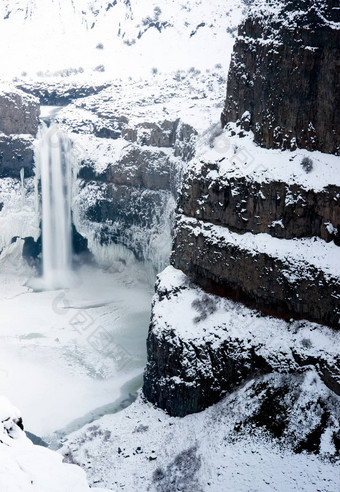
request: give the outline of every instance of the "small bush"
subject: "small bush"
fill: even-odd
[[[311,340],[307,338],[303,338],[301,341],[301,345],[306,348],[311,348],[313,346]]]
[[[301,162],[301,165],[304,170],[306,173],[310,173],[313,169],[313,163],[312,159],[308,157],[304,157]]]
[[[217,303],[215,298],[206,294],[201,297],[195,299],[192,303],[192,307],[198,312],[198,316],[195,316],[193,320],[195,324],[199,323],[201,321],[205,320],[210,315],[214,313],[217,309]]]
[[[105,68],[104,65],[99,65],[93,69],[95,70],[93,71],[100,72],[105,72]]]

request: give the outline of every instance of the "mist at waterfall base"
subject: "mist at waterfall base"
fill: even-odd
[[[146,338],[149,321],[154,278],[150,276],[149,267],[134,260],[132,254],[123,261],[118,257],[107,269],[91,264],[78,264],[76,271],[72,271],[71,219],[72,154],[66,137],[53,125],[42,127],[37,162],[42,184],[36,195],[42,195],[43,262],[43,276],[37,278],[21,256],[22,240],[13,243],[1,261],[0,284],[0,392],[8,397],[20,410],[23,416],[25,429],[55,444],[57,438],[107,411],[114,411],[116,402],[126,405],[133,400],[136,390],[141,386],[146,357]]]

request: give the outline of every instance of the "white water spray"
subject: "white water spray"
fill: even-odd
[[[71,281],[72,257],[71,235],[72,231],[71,218],[71,203],[72,159],[71,145],[69,140],[60,130],[57,125],[53,124],[49,127],[44,125],[41,132],[40,151],[39,159],[40,167],[42,202],[42,244],[43,266],[43,283],[45,288],[51,289],[67,287]]]

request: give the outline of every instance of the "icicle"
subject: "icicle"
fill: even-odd
[[[20,170],[21,189],[21,193],[22,207],[24,206],[25,199],[25,195],[24,178],[24,170],[23,166]]]

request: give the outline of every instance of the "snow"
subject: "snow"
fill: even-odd
[[[129,162],[129,170],[124,163],[119,163],[131,152],[150,152],[148,169],[146,173],[162,173],[163,169],[170,173],[171,190],[175,190],[180,182],[182,171],[186,164],[180,156],[185,146],[195,151],[196,133],[208,134],[219,119],[222,101],[225,94],[225,80],[223,67],[216,67],[208,73],[195,70],[184,71],[173,74],[158,74],[143,81],[135,78],[125,81],[117,79],[108,87],[95,95],[79,99],[56,112],[56,118],[60,126],[73,143],[73,148],[78,162],[91,167],[98,177],[116,165],[125,166],[125,176],[127,186],[129,173],[138,175],[137,163]],[[158,272],[167,265],[171,246],[171,231],[175,200],[170,190],[156,190],[152,191],[158,194],[154,201],[160,203],[148,232],[133,224],[126,233],[123,225],[116,221],[104,225],[115,235],[118,229],[121,234],[126,234],[125,244],[131,247],[131,238],[139,246],[144,258],[151,262]],[[86,212],[90,206],[105,198],[108,188],[116,185],[99,182],[79,182],[75,183],[73,210],[74,222],[79,232],[88,239],[91,252],[95,254],[96,260],[102,265],[105,256],[110,261],[110,246],[102,248],[99,244],[102,226],[87,219]],[[163,124],[176,125],[178,135],[184,123],[193,127],[190,141],[182,142],[178,137],[174,147],[161,147],[154,145],[146,145],[143,141],[144,133],[150,132],[150,124],[155,128],[156,140],[158,134],[166,135],[166,130],[162,129]],[[123,136],[113,139],[97,137],[93,135],[94,129],[106,128],[116,132],[122,132]],[[140,197],[147,192],[143,188],[137,192]],[[135,205],[139,214],[138,203],[133,202],[131,208]],[[170,165],[164,165],[167,158]],[[128,135],[135,134],[135,138]]]
[[[15,87],[16,86],[12,83],[5,82],[4,80],[0,80],[0,97],[9,101],[9,102],[13,101],[13,97],[19,97],[22,102],[25,110],[29,104],[39,104],[39,99]]]
[[[224,67],[218,64],[210,69],[199,70],[193,67],[187,69],[169,73],[158,73],[152,76],[149,74],[142,79],[135,75],[127,79],[116,78],[111,81],[111,85],[97,94],[76,100],[58,113],[58,121],[71,129],[76,127],[82,133],[89,133],[93,128],[93,124],[101,122],[109,126],[116,122],[122,123],[128,119],[128,128],[133,128],[140,124],[147,122],[160,123],[165,120],[174,121],[179,118],[185,123],[190,125],[200,132],[206,131],[212,124],[216,125],[219,120],[223,102],[225,96],[226,72]]]
[[[101,483],[113,490],[171,490],[202,491],[313,491],[333,492],[340,488],[338,465],[307,454],[296,455],[259,435],[238,438],[232,430],[240,416],[249,415],[260,402],[251,396],[251,382],[208,410],[182,419],[172,418],[139,398],[128,409],[118,412],[122,404],[130,404],[141,382],[153,278],[148,266],[135,263],[132,253],[122,246],[102,246],[96,235],[96,226],[83,220],[81,203],[92,204],[105,194],[102,186],[91,183],[79,193],[74,204],[74,219],[79,230],[89,239],[89,248],[103,270],[86,265],[77,272],[79,285],[67,290],[34,293],[27,282],[32,273],[21,257],[24,237],[39,238],[39,217],[34,179],[16,180],[0,179],[0,203],[4,204],[0,214],[0,390],[22,409],[26,427],[56,447],[72,430],[62,452],[87,470],[91,484]],[[216,179],[244,176],[257,181],[279,180],[319,191],[331,184],[340,186],[339,158],[318,152],[266,150],[254,145],[251,133],[242,138],[217,130],[225,89],[225,76],[233,45],[232,31],[241,20],[242,0],[210,1],[191,0],[185,4],[177,0],[119,1],[106,11],[108,1],[8,0],[0,5],[0,53],[2,61],[2,79],[22,78],[30,86],[37,79],[54,83],[67,79],[71,85],[115,82],[100,94],[79,100],[57,112],[58,122],[70,131],[78,158],[95,162],[95,173],[103,173],[130,148],[126,139],[103,139],[90,135],[95,125],[113,125],[121,115],[127,117],[129,127],[179,119],[198,131],[197,160],[190,165],[199,172],[201,160],[220,161]],[[204,345],[207,340],[216,346],[236,337],[246,350],[255,346],[258,354],[270,359],[274,353],[278,372],[294,367],[296,352],[332,364],[338,354],[339,333],[309,322],[289,322],[263,317],[241,305],[211,296],[215,311],[203,323],[193,302],[206,294],[191,285],[184,274],[169,266],[159,277],[159,291],[178,291],[169,301],[156,303],[154,313],[159,329],[165,332],[170,325],[182,339]],[[0,491],[36,490],[40,492],[79,492],[88,489],[83,471],[61,462],[61,456],[31,444],[14,423],[11,431],[5,421],[22,415],[4,399],[0,400]],[[263,252],[303,265],[310,264],[333,276],[339,276],[340,266],[336,246],[318,239],[280,240],[265,234],[240,236],[216,225],[205,230],[211,239],[227,241],[254,253]],[[150,255],[159,267],[170,249],[170,219],[175,205],[172,197],[167,203],[163,232],[151,231]],[[331,395],[313,369],[305,373],[300,400],[311,401]],[[274,17],[280,14],[280,2],[254,1],[253,15],[270,7]],[[326,457],[335,453],[329,429],[322,435],[321,454]],[[313,170],[307,174],[300,165],[305,156],[313,159]],[[166,28],[144,30],[157,15]],[[135,241],[145,241],[145,230],[133,231]],[[187,220],[200,233],[206,229],[200,221]],[[14,90],[4,82],[0,87],[1,95]],[[292,27],[297,20],[291,15],[286,20]],[[56,112],[56,107],[42,113],[43,117]],[[306,415],[297,410],[297,421]],[[11,244],[13,236],[21,238]]]
[[[67,460],[81,463],[86,467],[90,483],[97,481],[115,491],[121,490],[158,491],[162,490],[209,491],[216,492],[285,491],[310,492],[317,490],[332,492],[340,488],[339,466],[307,454],[294,455],[291,451],[282,449],[258,433],[248,437],[237,434],[234,429],[236,423],[252,414],[257,404],[255,397],[249,404],[249,392],[252,387],[250,383],[219,403],[201,413],[175,419],[140,398],[127,409],[115,415],[109,415],[71,435],[62,450]],[[315,387],[310,386],[308,390],[309,397],[313,398]]]
[[[331,434],[339,428],[338,419],[339,399],[324,384],[313,367],[309,365],[297,376],[298,367],[292,352],[307,358],[331,363],[337,357],[340,334],[328,328],[304,321],[289,323],[273,318],[260,316],[257,312],[231,301],[207,294],[192,284],[183,273],[170,266],[159,275],[153,310],[153,328],[161,337],[169,334],[184,343],[216,346],[226,340],[236,343],[246,351],[253,347],[257,355],[269,361],[279,373],[261,376],[247,382],[216,404],[202,412],[181,418],[169,417],[166,413],[146,402],[141,395],[129,408],[113,415],[107,415],[68,436],[61,451],[67,461],[81,464],[87,469],[89,480],[117,490],[157,491],[162,490],[239,491],[288,491],[310,492],[314,490],[333,492],[340,487],[339,463],[326,460],[334,451]],[[263,401],[263,389],[259,392],[256,388],[278,388],[287,383],[293,385],[283,399],[289,410],[288,433],[279,441],[269,438],[265,432],[248,422],[256,415]],[[332,406],[333,418],[321,437],[320,457],[305,453],[293,454],[290,447],[294,442],[294,434],[299,441],[318,424],[318,403],[322,399]],[[208,296],[214,307],[204,319],[197,321],[197,312],[194,301]]]
[[[20,413],[6,398],[0,396],[0,459],[1,463],[0,474],[0,488],[2,492],[17,492],[21,491],[44,492],[83,492],[93,490],[103,492],[108,489],[93,489],[88,486],[85,473],[80,467],[63,463],[62,456],[41,446],[33,445],[22,430],[18,427],[17,423]]]
[[[125,266],[119,261],[112,262],[111,271],[102,271],[96,267],[84,266],[74,273],[78,284],[70,289],[56,291],[34,292],[27,285],[29,271],[25,270],[20,274],[19,264],[12,266],[12,270],[1,268],[0,283],[0,390],[22,410],[26,429],[50,441],[55,439],[53,433],[71,424],[92,411],[91,419],[101,412],[100,407],[114,403],[124,392],[132,392],[131,385],[135,379],[138,387],[145,362],[145,339],[148,326],[153,280],[148,270],[131,262]]]
[[[340,23],[327,19],[326,15],[330,15],[329,9],[336,10],[336,7],[330,7],[326,0],[320,0],[311,4],[307,2],[301,2],[298,8],[293,9],[283,0],[254,0],[249,7],[249,15],[257,19],[265,28],[269,26],[269,29],[264,29],[265,37],[274,38],[278,30],[282,24],[288,29],[293,30],[299,27],[308,28],[311,22],[309,13],[313,12],[319,19],[320,24],[335,30],[340,29]],[[259,41],[264,41],[260,37]]]
[[[169,266],[158,276],[157,291],[161,293],[167,293],[166,300],[153,303],[153,316],[156,333],[163,334],[168,332],[169,326],[181,340],[194,341],[199,344],[206,344],[208,340],[218,346],[226,340],[235,338],[242,342],[243,351],[248,350],[251,346],[255,346],[257,352],[265,357],[275,353],[277,358],[277,370],[284,371],[287,365],[295,366],[293,352],[297,351],[317,360],[335,360],[340,342],[340,336],[339,332],[312,322],[302,321],[287,322],[279,319],[261,316],[258,312],[230,300],[208,295],[198,287],[191,284],[187,276],[181,271]],[[212,308],[210,315],[199,320],[199,313],[195,305],[201,300],[204,295],[211,299]],[[178,292],[178,294],[169,296],[170,292]],[[306,347],[304,340],[310,340]],[[154,300],[158,300],[156,294]]]
[[[36,207],[35,186],[35,182],[33,178],[24,179],[24,187],[19,180],[9,178],[4,178],[0,180],[0,203],[3,203],[3,207],[0,213],[0,228],[1,232],[0,239],[0,252],[7,246],[9,246],[13,237],[20,237],[24,238],[30,236],[37,240],[40,235],[39,218]]]
[[[150,73],[154,67],[163,72],[193,67],[202,68],[212,67],[217,63],[229,63],[230,49],[226,40],[226,29],[232,30],[239,23],[242,13],[242,0],[229,0],[227,4],[221,0],[214,0],[209,3],[209,9],[204,1],[192,0],[184,4],[178,0],[149,0],[142,2],[138,0],[111,2],[100,0],[64,2],[57,0],[41,0],[20,2],[16,0],[10,0],[1,4],[0,11],[0,54],[3,61],[2,78],[19,76],[24,72],[30,76],[43,75],[65,74],[66,70],[72,70],[82,77],[97,79]],[[105,68],[104,74],[95,70],[100,66]],[[98,45],[102,45],[103,49],[97,49]],[[196,29],[203,22],[203,27]]]

